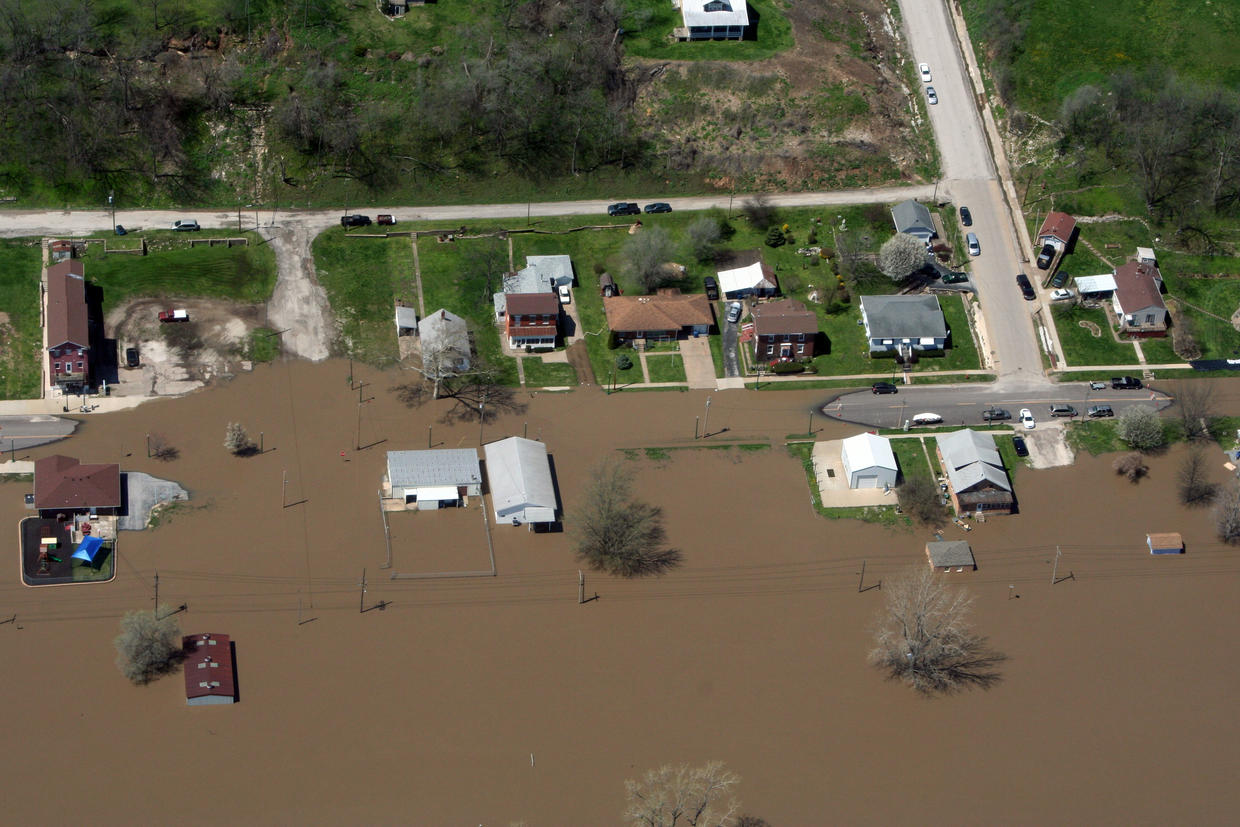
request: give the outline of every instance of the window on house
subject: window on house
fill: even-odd
[[[800,344],[797,348],[797,352],[799,355],[803,355],[805,351],[805,348],[804,344]]]
[[[59,372],[61,368],[61,366],[59,362],[55,362],[54,365],[54,370],[55,372]]]
[[[1153,324],[1154,320],[1154,314],[1147,314],[1145,318],[1145,324]]]
[[[774,351],[774,345],[768,345],[767,349],[767,353],[768,355],[772,355]]]
[[[804,342],[805,340],[805,333],[801,333],[797,335],[797,341],[800,342]]]
[[[82,369],[83,371],[83,361],[78,361],[77,364],[77,370],[81,371]]]

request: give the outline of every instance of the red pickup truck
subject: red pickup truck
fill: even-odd
[[[184,322],[189,322],[188,311],[183,309],[169,309],[158,312],[158,318],[161,323]]]

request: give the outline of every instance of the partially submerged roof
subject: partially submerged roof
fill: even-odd
[[[763,303],[754,306],[752,311],[756,335],[801,334],[812,336],[818,333],[817,318],[802,302],[790,299],[784,299],[776,301]]]
[[[69,259],[53,265],[47,269],[47,297],[46,344],[50,349],[67,343],[84,348],[89,347],[89,331],[83,265],[79,259]]]
[[[876,467],[897,471],[898,467],[889,440],[883,437],[866,432],[842,440],[842,458],[847,468],[852,471]]]
[[[217,698],[224,703],[231,702],[235,697],[235,681],[230,639],[228,635],[208,633],[185,636],[182,640],[182,648],[184,655],[184,673],[186,697],[189,703]]]
[[[938,297],[932,294],[902,296],[898,295],[861,296],[861,307],[868,335],[873,339],[946,339],[947,328]]]
[[[387,452],[388,478],[393,488],[415,488],[433,486],[453,486],[481,484],[481,471],[476,449],[466,449],[447,449],[392,451]]]
[[[35,507],[40,510],[102,508],[115,508],[121,505],[119,464],[82,464],[75,458],[62,455],[52,455],[36,460],[34,487]]]
[[[1181,551],[1184,545],[1183,539],[1180,533],[1176,532],[1167,532],[1165,533],[1151,533],[1147,535],[1147,543],[1152,552],[1160,550],[1166,551],[1170,550]]]
[[[964,541],[942,541],[926,543],[926,548],[931,564],[936,567],[975,567],[975,558],[968,543]]]
[[[749,26],[749,19],[746,0],[680,0],[684,24],[689,27],[742,26]]]
[[[502,520],[522,512],[533,513],[545,519],[526,519],[530,522],[548,522],[554,519],[556,500],[545,444],[516,436],[484,445],[488,483],[497,520]],[[548,509],[551,516],[545,517]]]

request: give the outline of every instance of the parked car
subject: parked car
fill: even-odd
[[[1112,407],[1109,405],[1096,405],[1090,407],[1087,412],[1088,417],[1093,418],[1098,418],[1113,417],[1114,413]]]
[[[1024,408],[1019,411],[1019,420],[1025,429],[1030,430],[1036,428],[1036,422],[1031,410],[1027,408]]]
[[[969,232],[966,236],[966,241],[969,255],[974,256],[979,256],[981,251],[980,248],[980,244],[975,233]]]
[[[969,273],[957,272],[950,272],[942,276],[942,280],[944,284],[954,284],[968,281],[969,277]]]
[[[655,203],[647,204],[644,208],[644,212],[649,214],[662,213],[668,213],[672,212],[672,208],[670,204],[663,202],[653,202]]]
[[[919,63],[919,70],[920,76],[923,82],[928,84],[932,82],[932,76],[930,68],[927,63]]]
[[[1053,290],[1050,296],[1051,301],[1062,301],[1071,299],[1074,294],[1072,290],[1063,288]]]
[[[1052,277],[1050,284],[1053,288],[1062,288],[1066,285],[1069,275],[1066,271],[1060,270]]]
[[[121,236],[126,235],[128,231],[121,225],[117,224],[114,229],[116,235]]]
[[[1047,270],[1053,261],[1056,253],[1056,249],[1054,245],[1048,243],[1043,245],[1036,259],[1036,265],[1038,269]]]
[[[966,227],[972,226],[972,219],[970,209],[966,206],[960,206],[959,211],[961,224]]]
[[[341,226],[345,228],[368,226],[373,222],[369,216],[359,214],[343,215],[340,220]]]
[[[1105,390],[1107,387],[1107,383],[1100,381],[1090,381],[1090,390]]]
[[[926,91],[928,103],[935,106],[938,102],[937,94],[933,86],[927,86]]]
[[[571,304],[572,299],[570,287],[567,285],[558,285],[557,292],[560,300],[563,305]]]
[[[158,318],[161,323],[180,323],[189,321],[188,311],[184,309],[168,309],[158,312]]]
[[[1138,378],[1127,376],[1122,377],[1113,377],[1111,380],[1111,389],[1141,389],[1144,387],[1142,382]]]
[[[172,227],[173,231],[199,231],[201,228],[198,222],[192,219],[182,219],[173,222]]]
[[[714,276],[706,276],[704,279],[704,284],[707,297],[710,301],[717,301],[719,298],[718,284]]]
[[[739,302],[731,302],[728,307],[726,318],[729,323],[737,323],[741,317],[743,310],[743,305]]]
[[[894,394],[898,393],[898,389],[895,384],[887,382],[876,382],[871,386],[872,394]]]
[[[982,419],[985,421],[999,421],[1011,419],[1011,412],[1005,409],[995,408],[990,408],[982,412]]]
[[[620,202],[609,205],[607,211],[609,216],[619,216],[640,215],[640,210],[638,204],[630,202]]]
[[[943,420],[941,416],[935,413],[929,412],[915,414],[911,419],[912,425],[929,425],[940,424]]]
[[[1012,441],[1014,449],[1018,457],[1027,457],[1029,453],[1025,440],[1020,434],[1012,434]]]
[[[1049,406],[1051,417],[1073,417],[1077,416],[1077,412],[1073,406],[1066,404],[1053,404]]]
[[[140,366],[139,349],[136,347],[128,347],[125,352],[127,368],[136,368]]]
[[[397,220],[394,215],[386,214],[379,214],[376,218],[376,224],[384,226],[392,226],[397,224]]]
[[[1025,300],[1032,301],[1036,299],[1036,294],[1027,276],[1019,272],[1015,278]]]

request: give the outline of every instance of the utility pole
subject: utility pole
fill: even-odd
[[[860,575],[859,583],[858,588],[858,593],[862,593],[863,589],[864,576],[866,567],[866,562],[864,559]]]
[[[283,473],[282,496],[282,508],[287,507],[287,469]]]
[[[812,436],[814,432],[812,423],[813,417],[813,410],[811,409],[808,414],[807,431],[807,435]]]
[[[111,211],[112,225],[114,230],[116,225],[115,216],[114,195],[114,191],[109,191],[108,201],[109,207]]]
[[[159,599],[159,578],[158,571],[155,569],[154,576],[154,603],[155,607],[154,612],[157,620],[158,619]]]
[[[428,441],[427,448],[429,451],[432,447],[432,426],[428,424]]]
[[[580,569],[578,572],[578,604],[584,604],[585,600],[584,574]]]
[[[711,397],[708,396],[705,403],[705,413],[702,430],[703,438],[707,437],[709,434],[709,413],[711,401]]]
[[[695,440],[699,439],[699,429],[700,417],[695,416],[695,427],[694,438]]]
[[[1053,568],[1051,582],[1052,586],[1056,584],[1057,567],[1061,553],[1060,547],[1057,544],[1056,549],[1056,555]]]
[[[360,585],[359,600],[359,613],[364,613],[364,598],[366,591],[366,570],[364,567],[359,587]]]
[[[150,435],[148,432],[146,435],[146,449],[147,457],[150,458],[151,456],[150,439]]]

